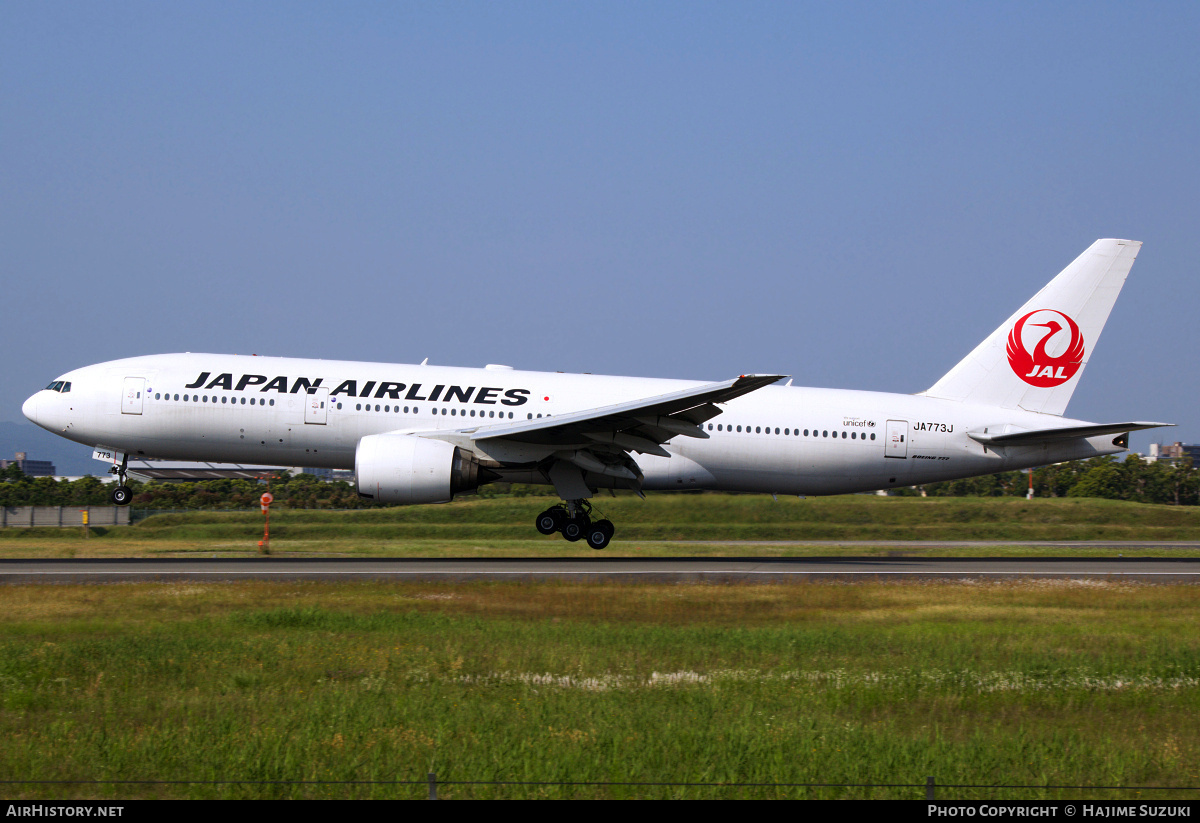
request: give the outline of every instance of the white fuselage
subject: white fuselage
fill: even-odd
[[[70,392],[42,390],[25,402],[25,415],[45,428],[83,445],[104,447],[136,457],[353,469],[357,445],[364,436],[397,431],[434,432],[453,441],[452,432],[601,407],[701,385],[693,381],[519,371],[502,367],[466,368],[189,353],[138,357],[81,368],[58,378],[71,384]],[[708,439],[677,436],[665,445],[670,457],[636,454],[646,490],[691,489],[819,495],[899,487],[1121,452],[1112,435],[1030,446],[988,448],[967,436],[991,428],[1039,429],[1077,423],[1060,417],[921,396],[771,385],[721,405],[721,414],[702,425]],[[547,482],[527,466],[552,453],[555,447],[528,445],[513,450],[463,442],[483,457],[513,469],[505,479]]]

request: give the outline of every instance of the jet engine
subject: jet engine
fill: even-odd
[[[479,458],[474,453],[443,441],[407,434],[381,434],[363,437],[356,448],[355,465],[357,489],[360,496],[380,502],[402,504],[420,504],[449,502],[455,494],[472,490],[495,476],[485,468],[481,477]]]

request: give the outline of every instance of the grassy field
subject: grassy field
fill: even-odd
[[[1175,541],[1200,540],[1200,508],[1161,506],[1093,499],[909,498],[856,495],[808,499],[707,495],[653,495],[644,500],[629,496],[596,499],[596,510],[617,523],[617,537],[605,553],[611,556],[740,555],[784,556],[887,553],[892,549],[839,546],[838,541],[971,541],[1146,540]],[[536,515],[556,498],[468,499],[445,505],[335,512],[283,509],[272,513],[272,549],[276,554],[395,556],[495,556],[498,552],[513,555],[594,556],[586,545],[538,535],[531,526]],[[194,512],[153,516],[131,527],[98,529],[85,541],[80,530],[0,528],[0,557],[57,556],[231,556],[255,554],[263,530],[261,513]],[[908,554],[1061,554],[1063,549],[1031,549],[1027,547],[905,550]],[[1129,549],[1089,549],[1095,555],[1148,553]],[[813,545],[771,545],[772,541],[834,541]]]
[[[421,780],[432,770],[444,780],[919,783],[932,774],[940,784],[1200,786],[1200,587],[1042,581],[1037,583],[736,586],[675,585],[247,583],[209,586],[149,584],[28,586],[0,588],[0,774],[1,780]],[[10,785],[13,797],[422,797],[424,787],[225,783],[186,785]],[[443,785],[440,797],[923,797],[923,789],[812,789],[637,787],[508,787]],[[1189,793],[1032,789],[942,789],[940,798],[1193,798]]]

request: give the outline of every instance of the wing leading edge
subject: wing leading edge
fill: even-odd
[[[462,430],[474,440],[484,441],[498,438],[543,445],[563,445],[582,442],[606,442],[595,438],[609,435],[640,439],[653,448],[640,448],[638,443],[624,448],[658,454],[663,453],[659,445],[678,435],[708,438],[699,425],[721,413],[714,404],[723,403],[783,379],[782,375],[743,375],[735,379],[702,385],[677,392],[644,398],[603,407],[519,422],[515,424],[489,426]]]

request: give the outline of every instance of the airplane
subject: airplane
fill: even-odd
[[[1129,432],[1174,424],[1147,422],[1092,423],[1062,416],[1142,244],[1137,241],[1103,239],[1094,243],[929,389],[915,394],[777,386],[787,375],[749,374],[714,382],[522,371],[496,364],[470,368],[393,364],[196,353],[150,355],[111,361],[66,372],[25,401],[22,412],[31,422],[75,442],[91,446],[120,481],[110,496],[115,504],[128,505],[127,460],[145,458],[354,469],[358,495],[385,504],[438,504],[497,481],[551,485],[562,500],[536,517],[535,529],[603,550],[616,532],[609,519],[592,520],[591,500],[600,489],[691,490],[807,495],[826,495],[897,488],[1117,453],[1127,450]]]

